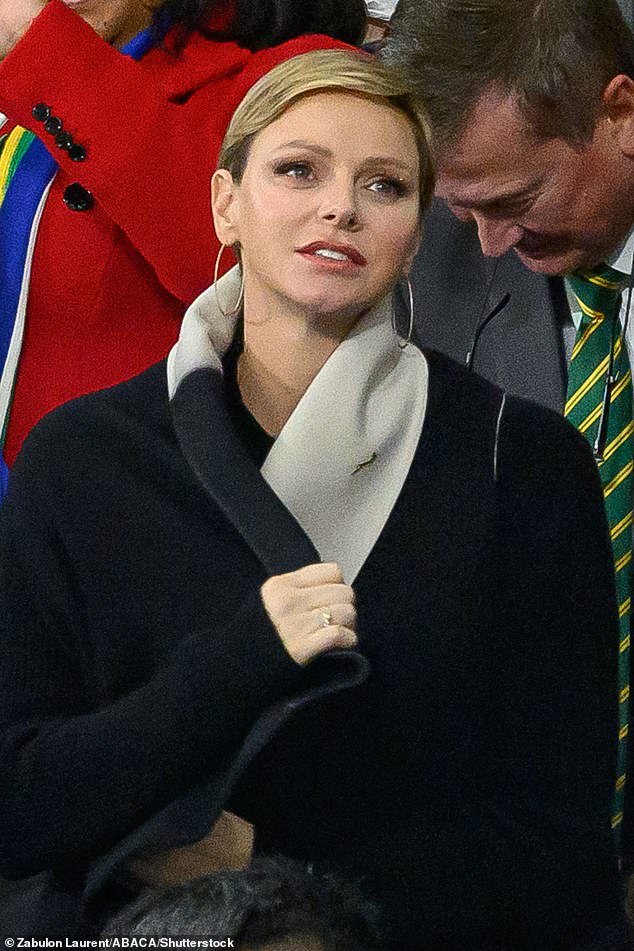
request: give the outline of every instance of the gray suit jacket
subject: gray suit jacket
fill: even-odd
[[[529,271],[512,251],[498,259],[485,258],[481,251],[475,227],[461,222],[437,199],[424,220],[422,243],[410,275],[413,287],[416,337],[421,345],[442,351],[463,364],[471,347],[477,327],[508,290],[512,296],[509,304],[483,331],[477,346],[473,368],[478,373],[512,393],[531,399],[558,411],[563,410],[567,378],[566,362],[562,332],[563,322],[571,320],[561,279],[549,279]]]

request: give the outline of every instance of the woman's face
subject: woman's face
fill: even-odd
[[[346,92],[326,91],[305,96],[254,138],[242,182],[234,184],[229,173],[221,170],[214,176],[213,201],[216,229],[221,242],[240,245],[245,281],[245,301],[261,313],[282,308],[309,316],[329,315],[356,316],[378,302],[408,269],[419,239],[419,158],[415,132],[407,117],[383,101]]]

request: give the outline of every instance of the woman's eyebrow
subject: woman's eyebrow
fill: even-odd
[[[361,162],[362,167],[377,166],[388,166],[408,172],[412,172],[413,167],[412,163],[404,161],[394,156],[370,156],[363,159],[362,164]]]
[[[278,151],[290,148],[301,148],[312,151],[325,156],[331,156],[332,152],[327,148],[323,146],[303,140],[292,140],[276,146],[276,151]]]
[[[391,167],[408,172],[412,172],[412,164],[403,161],[395,156],[385,156],[378,155],[365,157],[361,163],[361,167],[380,166],[388,165]],[[298,139],[283,143],[276,147],[275,151],[281,151],[291,148],[300,148],[317,153],[326,157],[332,157],[332,151],[326,147],[304,140]]]

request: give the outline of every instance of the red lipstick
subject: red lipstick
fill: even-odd
[[[322,261],[336,263],[351,263],[357,266],[364,266],[368,263],[365,258],[357,249],[352,246],[321,241],[316,241],[297,249],[297,253],[320,258]],[[332,252],[337,255],[342,255],[344,259],[317,254],[319,251]]]

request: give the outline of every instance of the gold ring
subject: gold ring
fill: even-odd
[[[323,620],[321,626],[324,627],[330,626],[332,623],[332,616],[330,611],[322,611],[321,616]]]

